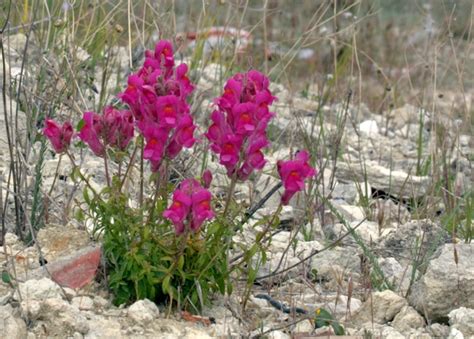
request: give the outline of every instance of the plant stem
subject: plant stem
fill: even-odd
[[[23,240],[23,234],[21,224],[20,204],[19,195],[19,190],[17,178],[17,172],[15,166],[15,161],[13,149],[13,134],[10,130],[10,126],[13,125],[11,121],[9,122],[7,111],[7,103],[6,96],[7,82],[6,75],[7,75],[5,54],[3,42],[3,33],[8,24],[10,16],[11,4],[11,0],[9,2],[7,15],[5,20],[0,30],[0,47],[2,59],[2,68],[3,72],[2,83],[2,97],[4,112],[5,127],[6,131],[8,148],[11,162],[10,167],[13,177],[14,201],[16,221],[16,231],[21,240]]]
[[[110,175],[109,174],[107,155],[107,150],[105,150],[104,153],[104,164],[106,179],[108,188],[109,187],[111,187]]]
[[[56,182],[57,181],[59,168],[61,164],[63,154],[60,154],[59,157],[57,166],[55,171],[55,175],[49,191],[48,194],[48,196],[51,196]]]
[[[155,184],[156,186],[152,204],[150,208],[150,213],[147,221],[145,225],[147,225],[152,221],[154,214],[157,201],[160,194],[160,177],[158,172]]]
[[[227,215],[228,209],[229,209],[231,200],[234,193],[235,188],[237,181],[237,172],[235,171],[232,177],[231,182],[229,189],[223,214],[223,218],[224,217]]]
[[[275,185],[266,195],[244,214],[244,216],[242,220],[236,229],[237,229],[243,226],[270,198],[280,187],[282,187],[283,183],[281,181]]]
[[[130,170],[133,165],[138,148],[137,146],[136,146],[133,152],[124,174],[123,178],[120,185],[119,191],[120,193],[128,176],[128,174]]]
[[[283,206],[281,202],[280,202],[272,217],[271,221],[268,223],[263,231],[257,235],[255,242],[258,243],[260,243],[263,238],[268,232],[275,221],[276,217],[280,214]]]
[[[139,206],[141,207],[143,206],[144,188],[144,157],[143,159],[144,153],[144,144],[142,141],[141,145],[141,149],[140,166],[140,183],[139,202]]]
[[[70,151],[66,151],[66,153],[68,156],[75,170],[76,168],[78,169],[77,172],[81,178],[93,193],[94,195],[98,197],[99,195],[96,191],[91,185],[88,180],[82,173],[79,168],[76,164],[74,159],[70,153],[68,152]]]

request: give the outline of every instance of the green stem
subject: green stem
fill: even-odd
[[[79,168],[76,164],[74,159],[70,153],[68,152],[70,151],[66,151],[66,153],[71,161],[71,162],[73,165],[74,170],[77,169],[77,172],[82,180],[83,180],[88,187],[93,193],[97,198],[99,195],[96,191],[91,185],[87,178],[83,175]]]
[[[161,182],[159,173],[157,173],[155,184],[156,185],[155,192],[153,198],[152,204],[150,210],[150,212],[146,225],[150,225],[149,224],[153,219],[157,201],[160,194]],[[158,170],[157,172],[160,170],[158,168]]]
[[[53,192],[56,181],[57,181],[59,168],[61,164],[62,156],[64,154],[60,154],[59,156],[58,163],[56,169],[54,178],[49,191],[48,194],[48,196],[51,196],[52,192]]]
[[[120,186],[119,191],[120,193],[128,176],[130,170],[133,165],[138,148],[137,146],[136,146],[133,152],[129,163],[128,164],[126,169],[122,180]]]
[[[139,202],[139,206],[141,207],[143,206],[144,190],[144,148],[144,144],[142,141],[141,145],[141,149],[140,166],[140,183]]]
[[[109,187],[111,187],[110,175],[109,174],[107,155],[107,150],[105,150],[104,153],[104,164],[106,179],[108,188]]]
[[[273,234],[271,234],[267,237],[263,238],[268,232],[273,224],[277,215],[281,212],[282,206],[281,202],[279,206],[273,215],[271,220],[263,231],[257,235],[255,242],[256,244],[258,243],[259,245],[266,242],[272,238]],[[230,268],[230,272],[232,272],[241,265],[241,264],[249,259],[247,253],[242,253],[235,257],[231,260],[230,264],[232,267]],[[235,262],[240,259],[242,258],[243,259],[236,263]]]
[[[224,218],[227,214],[228,210],[229,209],[231,200],[234,193],[235,188],[237,181],[237,172],[235,171],[232,177],[230,186],[226,201],[225,207],[224,209],[223,216]]]

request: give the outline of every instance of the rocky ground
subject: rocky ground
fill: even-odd
[[[315,124],[319,104],[311,94],[304,97],[290,92],[283,85],[273,84],[271,89],[280,100],[273,106],[277,114],[272,127],[274,135],[268,165],[251,186],[245,184],[237,187],[236,199],[257,201],[277,183],[273,167],[276,160],[291,153],[290,145],[300,142],[301,130],[315,140],[323,128],[327,137],[321,144],[322,149],[331,145],[342,130],[340,144],[343,151],[335,165],[331,157],[318,159],[320,171],[320,193],[329,200],[302,223],[305,207],[301,198],[283,210],[279,232],[274,236],[268,250],[268,261],[260,269],[246,309],[242,312],[240,304],[242,292],[236,276],[236,292],[230,297],[216,296],[212,306],[203,310],[202,317],[193,317],[144,300],[122,307],[113,306],[100,270],[82,271],[84,250],[97,249],[88,232],[90,225],[81,225],[63,214],[72,212],[79,190],[69,176],[71,165],[65,158],[59,168],[61,178],[56,183],[50,208],[58,223],[48,225],[37,234],[37,246],[26,246],[9,230],[0,258],[0,265],[16,276],[10,283],[0,282],[0,333],[6,338],[72,337],[77,338],[164,337],[186,337],[190,338],[256,336],[263,334],[271,338],[289,338],[298,334],[325,335],[332,333],[330,327],[315,330],[310,318],[321,307],[330,311],[345,328],[347,334],[359,337],[406,338],[468,338],[474,335],[474,245],[452,236],[441,226],[440,217],[447,210],[440,199],[432,199],[433,216],[416,209],[416,202],[432,195],[433,177],[413,175],[417,160],[417,144],[420,133],[424,145],[423,156],[435,151],[437,139],[432,127],[442,125],[445,129],[444,139],[452,142],[456,149],[449,158],[461,196],[471,193],[474,173],[472,169],[473,137],[462,133],[458,121],[449,119],[447,115],[424,112],[424,125],[419,129],[419,108],[406,105],[386,114],[374,114],[362,105],[349,105],[347,110],[340,104],[324,106],[318,113],[324,115],[324,125]],[[198,89],[203,95],[200,111],[209,113],[212,95],[207,93],[217,87],[221,66],[211,64],[200,71]],[[250,245],[260,227],[254,225],[258,218],[272,213],[277,207],[279,197],[276,193],[233,240]],[[95,157],[85,155],[83,165],[87,172],[94,175],[93,184],[100,186],[105,180]],[[59,159],[48,154],[43,171],[44,187],[51,187]],[[258,294],[266,294],[285,305],[304,309],[308,314],[285,313],[272,306],[268,300],[257,298]],[[212,161],[209,165],[215,174],[214,190],[216,194],[228,185],[222,168]],[[4,114],[0,106],[0,149],[6,150]],[[13,73],[20,66],[13,50],[9,65]],[[53,281],[64,273],[73,276],[64,280],[61,286]],[[378,271],[382,271],[385,281],[371,279]],[[7,169],[7,152],[3,151],[2,166]],[[10,39],[21,47],[22,35]],[[35,162],[34,151],[29,164],[32,169]],[[49,263],[40,267],[41,256]],[[2,190],[5,197],[6,184],[4,178]],[[355,233],[345,236],[352,227]],[[19,127],[24,118],[20,112]]]

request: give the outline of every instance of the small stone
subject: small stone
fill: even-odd
[[[381,334],[381,338],[392,339],[406,339],[406,336],[402,334],[390,326],[384,326],[382,329]]]
[[[11,305],[6,305],[4,306],[0,306],[0,337],[4,338],[13,339],[24,339],[27,335],[27,330],[25,322],[19,317],[15,316],[15,312]]]
[[[400,226],[395,229],[391,229],[386,235],[384,235],[378,245],[381,251],[387,255],[393,257],[400,262],[404,266],[416,259],[412,249],[415,247],[419,249],[416,255],[428,257],[432,255],[433,250],[447,241],[449,236],[445,228],[436,223],[426,219],[414,220]],[[416,307],[419,311],[424,314],[421,310]]]
[[[15,235],[15,234],[8,232],[5,235],[5,245],[10,246],[12,246],[18,243],[18,236]]]
[[[346,220],[350,222],[363,220],[365,217],[363,209],[360,207],[347,204],[342,201],[336,200],[330,200],[333,205],[338,211]],[[338,219],[335,215],[335,220],[339,220]]]
[[[375,220],[381,224],[381,227],[389,227],[393,223],[398,224],[404,224],[409,221],[410,217],[410,213],[405,206],[401,204],[397,204],[390,199],[377,199],[374,205],[375,207],[373,213]]]
[[[355,314],[359,310],[362,305],[362,301],[358,299],[351,296],[350,303],[348,296],[344,295],[334,296],[328,306],[331,310],[331,312],[336,318],[343,317],[349,314]]]
[[[375,222],[366,220],[361,223],[356,221],[351,223],[351,227],[354,228],[358,227],[357,228],[355,232],[367,243],[371,243],[377,241],[381,235],[381,231],[378,224]]]
[[[135,325],[127,329],[127,333],[128,332],[131,334],[136,334],[140,335],[144,334],[144,329],[141,327],[137,325]]]
[[[248,306],[251,308],[261,308],[259,309],[267,308],[268,306],[268,304],[266,300],[260,298],[256,298],[253,296],[252,295],[249,299]]]
[[[471,259],[474,258],[474,243],[460,243],[455,245],[451,244],[445,244],[442,248],[438,257],[430,261],[425,274],[414,284],[409,297],[410,304],[432,321],[444,320],[450,312],[461,307],[474,309],[474,266]],[[454,312],[453,317],[458,314]]]
[[[140,324],[145,325],[149,323],[159,316],[159,311],[158,307],[154,303],[147,299],[143,299],[136,302],[128,308],[128,315],[131,319]]]
[[[403,335],[391,326],[378,324],[373,322],[367,322],[360,325],[355,332],[349,332],[353,335],[364,337],[371,337],[388,339],[406,339],[408,336]]]
[[[20,303],[20,308],[23,316],[31,320],[35,320],[35,319],[39,318],[41,311],[41,302],[36,300],[25,300]]]
[[[460,331],[453,327],[451,327],[449,334],[447,338],[448,339],[464,339],[464,336],[461,331]]]
[[[187,329],[186,327],[186,332],[184,336],[184,337],[188,338],[199,339],[210,339],[214,338],[212,337],[206,333],[201,330],[192,327],[188,327]]]
[[[43,300],[49,298],[62,298],[62,293],[60,287],[56,283],[51,280],[47,278],[43,278],[39,280],[29,280],[23,283],[19,283],[19,293],[15,290],[14,299],[17,300],[32,300],[30,299]]]
[[[280,279],[284,280],[298,275],[298,268],[296,264],[301,260],[293,256],[290,251],[285,257],[282,250],[268,253],[267,258],[267,262],[263,265],[260,266],[256,277],[262,277],[268,275],[276,270],[280,270],[285,269],[291,266],[292,268],[283,275],[280,276]],[[261,260],[256,258],[258,256],[253,256],[252,260]],[[282,261],[282,256],[284,257]]]
[[[343,273],[346,277],[351,272],[360,272],[360,259],[357,252],[354,248],[346,247],[335,247],[332,249],[324,251],[314,256],[311,263],[311,269],[317,272],[316,280],[321,280],[330,281],[335,279]]]
[[[12,297],[14,292],[12,291],[8,291],[8,292],[2,295],[0,295],[0,306],[2,306],[8,303]]]
[[[283,205],[279,218],[280,216],[280,222],[289,222],[293,220],[294,218],[294,209],[293,207],[289,205],[285,205],[284,207]]]
[[[459,139],[460,146],[468,147],[470,142],[471,136],[467,135],[461,135],[460,134]]]
[[[275,331],[271,331],[273,332],[269,333],[267,337],[270,339],[290,339],[291,337],[287,334],[279,330]]]
[[[45,300],[42,307],[42,312],[48,320],[52,321],[59,326],[63,328],[67,331],[75,331],[84,334],[88,333],[89,327],[87,320],[84,315],[80,312],[78,308],[59,298],[51,298]]]
[[[436,323],[429,325],[427,328],[428,333],[433,337],[436,338],[444,338],[448,337],[449,333],[450,330],[448,326],[439,324],[440,323]]]
[[[324,326],[314,330],[314,331],[312,334],[316,337],[331,337],[331,336],[334,332],[331,326]]]
[[[413,329],[421,328],[425,326],[425,320],[413,307],[409,306],[405,306],[395,317],[392,323],[393,327],[400,332],[405,333],[403,332],[408,332]]]
[[[383,166],[373,160],[369,160],[362,163],[354,162],[350,163],[340,162],[336,169],[336,178],[348,181],[356,181],[360,182],[366,179],[372,188],[386,192],[396,196],[396,197],[409,199],[412,198],[424,197],[427,193],[432,179],[428,176],[416,176],[402,170],[396,170]]]
[[[405,104],[404,106],[394,109],[387,113],[387,117],[389,120],[390,126],[395,129],[399,129],[408,124],[415,124],[418,118],[419,120],[419,116],[421,108],[416,107],[409,104]]]
[[[75,290],[72,289],[67,287],[63,287],[63,290],[67,298],[70,300],[75,297],[76,297],[77,294]]]
[[[390,290],[385,290],[385,291],[373,293],[371,298],[362,305],[362,306],[352,319],[355,324],[360,324],[373,321],[374,323],[383,324],[393,320],[394,318],[407,304],[406,300]]]
[[[298,257],[303,258],[307,257],[312,254],[316,251],[320,251],[325,247],[321,243],[315,240],[311,240],[313,241],[298,241],[295,251]]]
[[[345,183],[337,182],[337,183],[332,192],[331,195],[333,199],[342,199],[349,204],[354,204],[356,201],[358,197],[358,191],[357,186],[354,182],[349,183]],[[360,186],[363,187],[365,186]]]
[[[121,330],[121,323],[114,319],[110,319],[99,317],[94,317],[88,322],[90,329],[86,336],[89,339],[112,338],[122,338],[123,336]]]
[[[100,296],[95,296],[94,299],[94,303],[97,307],[104,308],[104,309],[110,306],[110,302],[104,298]]]
[[[404,268],[396,259],[392,257],[386,258],[379,258],[378,263],[384,275],[390,283],[394,286],[396,291],[400,291],[404,294],[408,289],[410,285],[410,274],[412,271],[412,266],[410,265]]]
[[[448,314],[449,318],[449,322],[451,326],[461,331],[463,335],[467,337],[470,336],[474,336],[474,309],[470,309],[465,307],[461,307],[452,311]]]
[[[367,120],[359,124],[359,131],[369,137],[373,138],[378,136],[379,134],[379,128],[377,122],[374,120]]]
[[[314,327],[314,325],[310,322],[311,321],[307,319],[305,320],[300,322],[296,324],[294,328],[293,333],[310,333],[313,331]]]
[[[311,240],[316,238],[317,239],[321,239],[325,238],[324,232],[319,219],[315,218],[312,223],[307,223],[304,227],[303,233],[305,238],[309,238]]]
[[[80,296],[72,299],[72,305],[76,306],[79,310],[83,310],[90,311],[94,309],[94,302],[90,297],[86,296]]]

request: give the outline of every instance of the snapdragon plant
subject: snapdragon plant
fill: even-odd
[[[128,303],[143,297],[159,302],[177,303],[179,307],[197,311],[208,302],[212,293],[232,293],[228,255],[235,229],[228,214],[236,182],[248,180],[253,172],[263,169],[266,161],[263,151],[269,146],[267,131],[268,124],[275,114],[269,110],[275,98],[270,91],[268,77],[255,70],[236,74],[227,81],[222,95],[215,99],[215,108],[210,117],[212,122],[204,136],[209,142],[210,150],[218,156],[219,161],[226,169],[230,182],[226,203],[218,208],[214,205],[211,192],[212,172],[205,170],[200,178],[186,178],[174,185],[169,179],[169,168],[183,149],[193,147],[200,138],[195,136],[196,126],[190,110],[189,99],[195,88],[187,76],[188,68],[184,63],[176,66],[172,44],[167,41],[159,41],[154,51],[147,51],[143,66],[128,77],[126,90],[118,94],[121,104],[117,106],[106,106],[102,113],[85,112],[78,126],[77,137],[90,148],[95,155],[103,160],[105,173],[105,188],[99,192],[77,165],[70,144],[74,134],[71,122],[59,123],[47,118],[43,134],[50,140],[55,153],[66,153],[74,164],[74,177],[84,181],[83,195],[85,207],[81,214],[94,221],[94,234],[101,239],[107,267],[107,282],[115,297],[115,304]],[[309,154],[302,150],[292,159],[278,162],[278,171],[285,189],[280,204],[287,204],[295,193],[304,189],[306,179],[314,176],[316,172],[309,164]],[[138,193],[124,187],[131,183],[133,187],[138,187]],[[147,187],[151,188],[149,196],[144,193]],[[134,175],[139,168],[139,179]],[[137,198],[138,204],[131,203]]]

